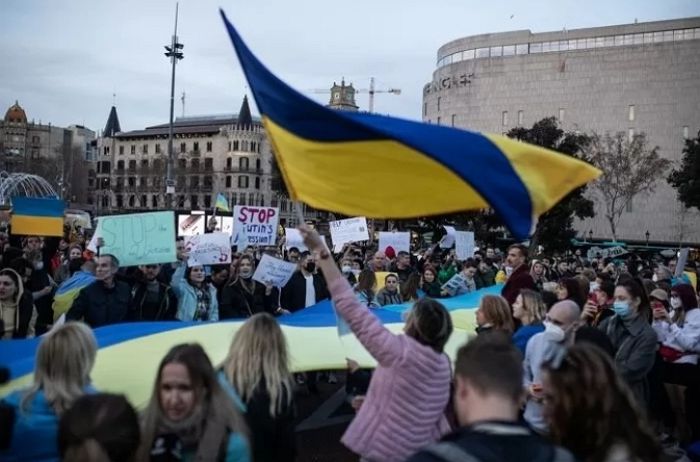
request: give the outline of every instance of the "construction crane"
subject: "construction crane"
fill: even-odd
[[[391,94],[400,95],[401,93],[401,89],[395,88],[381,89],[377,90],[375,87],[375,81],[374,77],[370,77],[370,85],[368,89],[355,89],[355,93],[369,93],[369,104],[368,106],[370,114],[374,112],[374,97],[376,93],[387,93]],[[326,94],[330,93],[330,90],[324,89],[312,89],[311,92],[318,94]]]

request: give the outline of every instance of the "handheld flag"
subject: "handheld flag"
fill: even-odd
[[[215,204],[215,209],[222,210],[228,212],[230,212],[230,210],[228,202],[226,198],[222,193],[218,193]]]
[[[387,219],[401,219],[489,208],[494,209],[517,240],[527,238],[535,227],[537,218],[573,190],[597,178],[602,173],[588,164],[563,154],[496,135],[489,135],[373,114],[331,110],[318,104],[295,91],[266,69],[248,48],[222,11],[222,16],[273,146],[275,155],[292,200],[302,201],[316,208],[354,216]]]
[[[12,216],[11,221],[12,233],[18,235],[51,236],[63,236],[64,215],[65,205],[64,201],[58,199],[46,198],[16,197],[12,197]]]

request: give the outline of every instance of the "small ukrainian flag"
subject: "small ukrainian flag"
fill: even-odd
[[[65,202],[59,199],[47,198],[12,197],[12,216],[11,223],[12,233],[18,235],[47,236],[63,236],[64,232],[64,220]]]
[[[215,208],[219,210],[224,210],[222,211],[230,212],[230,210],[228,202],[226,198],[222,193],[218,193],[215,203]]]

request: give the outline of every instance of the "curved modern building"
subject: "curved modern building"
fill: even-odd
[[[700,129],[700,18],[682,19],[552,32],[536,33],[526,30],[470,36],[451,41],[438,49],[437,66],[431,82],[424,86],[422,115],[425,121],[482,131],[504,133],[517,126],[528,126],[545,117],[556,116],[564,129],[599,133],[624,131],[629,137],[645,131],[651,146],[659,146],[661,155],[675,161],[680,160],[685,138],[695,137]],[[647,231],[652,242],[700,244],[700,213],[696,210],[687,210],[677,201],[675,191],[667,184],[663,175],[654,194],[636,198],[623,215],[618,227],[618,239],[645,241]],[[591,230],[595,239],[612,237],[601,205],[597,203],[596,218],[577,223],[578,230],[587,237]]]

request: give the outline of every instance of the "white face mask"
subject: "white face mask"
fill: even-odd
[[[341,269],[342,273],[346,273],[345,274],[353,272],[351,266],[344,265],[346,266],[342,266]]]
[[[652,279],[653,282],[658,282],[658,278],[657,274],[653,274]]]
[[[670,301],[670,305],[675,309],[677,309],[681,307],[682,305],[680,298],[676,297],[671,297]]]
[[[547,338],[554,342],[558,343],[562,342],[565,338],[565,332],[561,327],[554,324],[548,321],[544,322],[545,329],[544,333]]]

